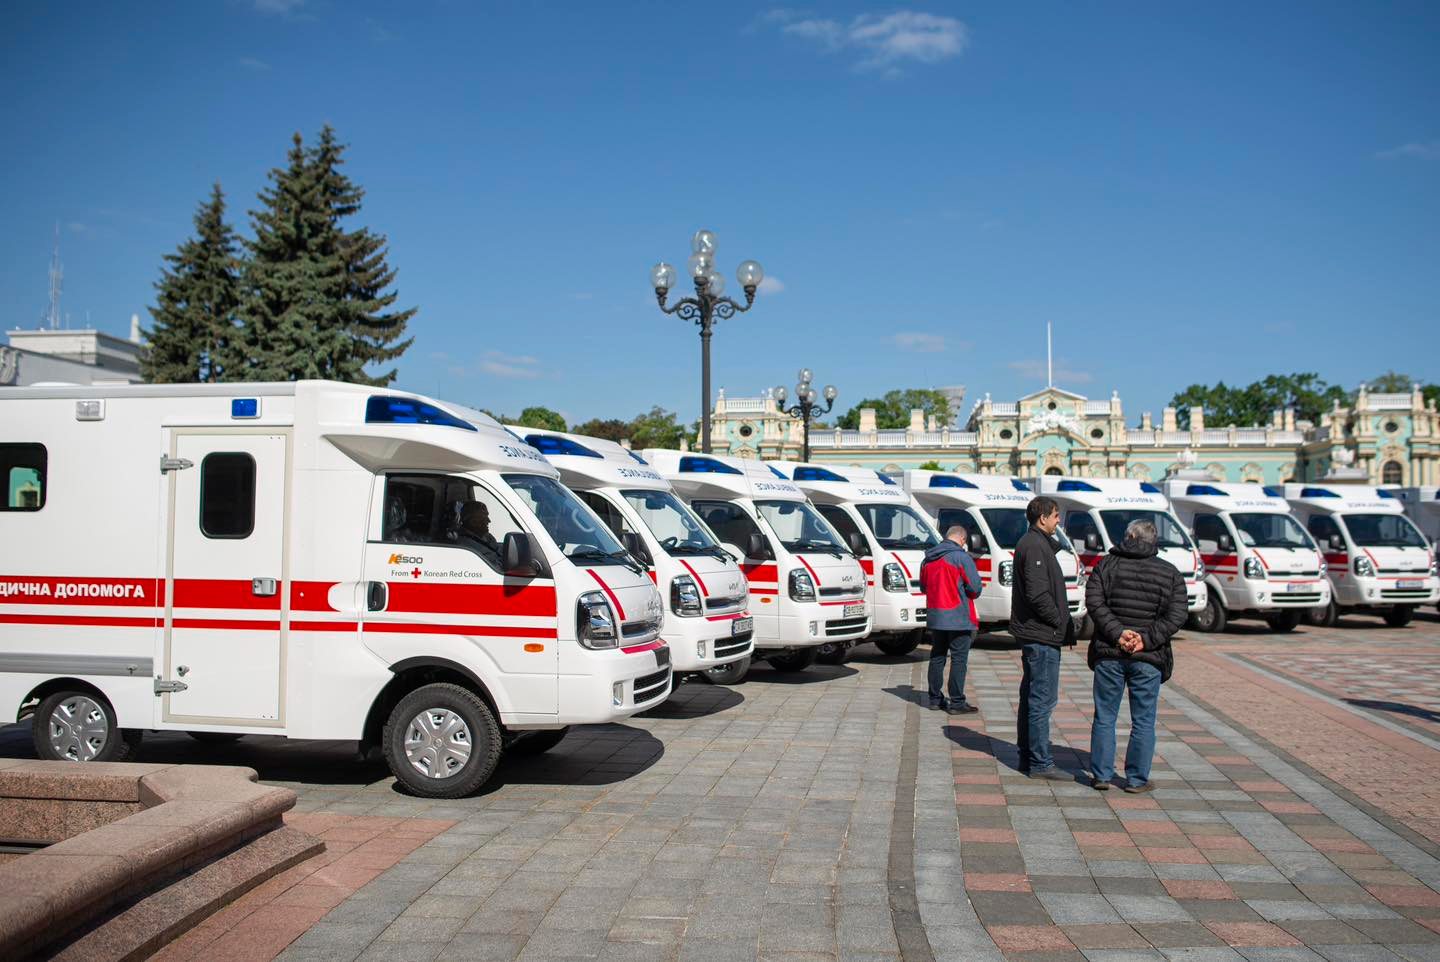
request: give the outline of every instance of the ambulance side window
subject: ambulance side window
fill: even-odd
[[[1065,519],[1065,531],[1068,537],[1083,550],[1088,550],[1086,543],[1086,536],[1092,533],[1103,544],[1098,527],[1093,517],[1085,512],[1072,512]]]
[[[848,546],[852,541],[851,532],[860,535],[860,542],[863,546],[859,557],[869,557],[872,553],[870,549],[869,542],[864,536],[859,527],[847,512],[838,505],[823,504],[815,506],[822,517],[834,527]]]
[[[0,443],[0,483],[4,484],[5,499],[0,511],[39,511],[44,505],[45,501],[48,455],[45,445],[35,443]]]
[[[1209,514],[1197,514],[1194,519],[1193,530],[1197,542],[1201,542],[1201,550],[1206,553],[1215,553],[1219,551],[1221,539],[1229,533],[1224,523],[1217,515]]]
[[[388,475],[386,479],[381,538],[385,543],[438,545],[468,549],[499,571],[501,546],[507,533],[523,531],[503,502],[485,487],[468,478],[440,475]]]
[[[204,456],[200,468],[200,528],[206,538],[242,540],[249,537],[254,528],[256,481],[256,466],[253,456],[244,452],[214,452]]]
[[[574,493],[596,514],[616,538],[624,545],[626,533],[635,534],[635,530],[627,521],[615,505],[602,495],[592,491],[575,491]],[[642,542],[640,548],[640,559],[647,564],[654,564]]]
[[[1344,538],[1336,521],[1328,515],[1312,515],[1306,524],[1310,533],[1318,543],[1322,551],[1345,550]]]
[[[697,500],[690,506],[712,530],[720,541],[735,546],[743,552],[747,550],[751,533],[761,534],[757,523],[737,505],[728,502],[706,501]]]

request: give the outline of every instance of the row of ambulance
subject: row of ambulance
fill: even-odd
[[[664,702],[679,676],[738,683],[755,659],[794,672],[870,638],[886,653],[906,654],[921,641],[926,611],[918,573],[924,553],[953,525],[965,527],[984,587],[976,612],[987,629],[1008,621],[1016,548],[1033,487],[1013,478],[906,470],[891,476],[863,469],[623,447],[604,440],[499,424],[476,409],[360,385],[306,381],[284,384],[20,388],[0,393],[0,473],[9,483],[0,529],[0,709],[29,724],[40,757],[79,760],[130,758],[146,731],[181,731],[209,743],[255,734],[359,741],[362,752],[380,754],[407,790],[434,798],[468,795],[489,779],[503,753],[532,754],[556,746],[571,725],[615,721]],[[1362,606],[1407,612],[1437,596],[1432,555],[1411,545],[1400,500],[1306,487],[1282,494],[1248,486],[1045,477],[1034,485],[1062,505],[1061,560],[1071,616],[1083,627],[1084,574],[1136,518],[1156,522],[1162,555],[1184,573],[1192,613],[1213,628],[1228,615],[1258,613],[1283,629],[1308,607]]]

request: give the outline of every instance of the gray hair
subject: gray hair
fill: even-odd
[[[945,530],[945,538],[948,540],[955,540],[962,544],[968,543],[968,531],[963,525],[953,525]]]
[[[1145,519],[1138,519],[1131,522],[1125,530],[1125,541],[1135,540],[1154,547],[1158,541],[1158,531],[1153,521]]]

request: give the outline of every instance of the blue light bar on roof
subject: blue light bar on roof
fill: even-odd
[[[1268,496],[1276,498],[1283,498],[1283,490],[1278,486],[1265,486],[1263,489]]]
[[[642,456],[641,456],[632,450],[626,449],[627,452],[631,458],[642,465],[648,466],[648,462],[645,461]]]
[[[683,473],[708,473],[738,475],[743,474],[740,470],[708,456],[693,456],[682,456],[679,463],[679,471]]]
[[[570,439],[551,435],[539,434],[529,434],[524,439],[525,443],[548,455],[566,455],[596,458],[603,458],[598,452]]]
[[[790,479],[772,465],[766,465],[769,469],[777,478],[788,481]]]
[[[1400,495],[1393,490],[1389,489],[1380,488],[1376,490],[1380,498],[1399,499]]]
[[[1187,496],[1225,496],[1221,490],[1209,484],[1191,484],[1187,486],[1186,493]]]
[[[874,472],[883,484],[895,486],[897,483],[894,479],[878,471]]]
[[[1012,485],[1016,490],[1027,493],[1033,493],[1031,486],[1024,481],[1017,478],[1012,478],[1011,481]]]
[[[455,427],[473,432],[477,430],[473,425],[436,406],[412,397],[376,395],[367,400],[365,423],[423,424]]]
[[[816,481],[838,482],[847,483],[846,479],[832,471],[820,467],[810,466],[798,466],[794,471],[793,480],[797,482]]]
[[[959,488],[976,489],[977,485],[963,478],[951,475],[938,474],[932,476],[929,481],[929,487],[936,488]]]
[[[1140,482],[1140,490],[1145,493],[1162,494],[1161,490],[1158,486],[1151,482]]]
[[[1089,492],[1098,493],[1099,489],[1094,485],[1082,480],[1068,479],[1060,481],[1057,485],[1056,492]]]
[[[1306,487],[1301,489],[1300,498],[1338,498],[1341,496],[1335,492],[1328,489],[1317,487]]]

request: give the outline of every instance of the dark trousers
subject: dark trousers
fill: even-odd
[[[953,630],[929,629],[931,649],[928,667],[928,687],[930,700],[957,706],[965,705],[964,688],[968,665],[968,657],[975,633],[970,630]],[[942,693],[945,665],[948,656],[951,666],[948,687],[948,700]]]
[[[1051,714],[1058,700],[1060,648],[1042,643],[1025,643],[1022,647],[1022,677],[1017,714],[1017,746],[1019,750],[1019,770],[1026,772],[1047,770],[1055,766],[1051,752],[1049,732]]]
[[[1122,696],[1128,690],[1131,726],[1125,761],[1126,784],[1130,786],[1145,785],[1149,780],[1155,745],[1155,725],[1161,685],[1161,671],[1153,665],[1128,659],[1103,659],[1094,668],[1093,691],[1095,707],[1091,743],[1091,767],[1094,778],[1107,783],[1115,776],[1116,722]]]

